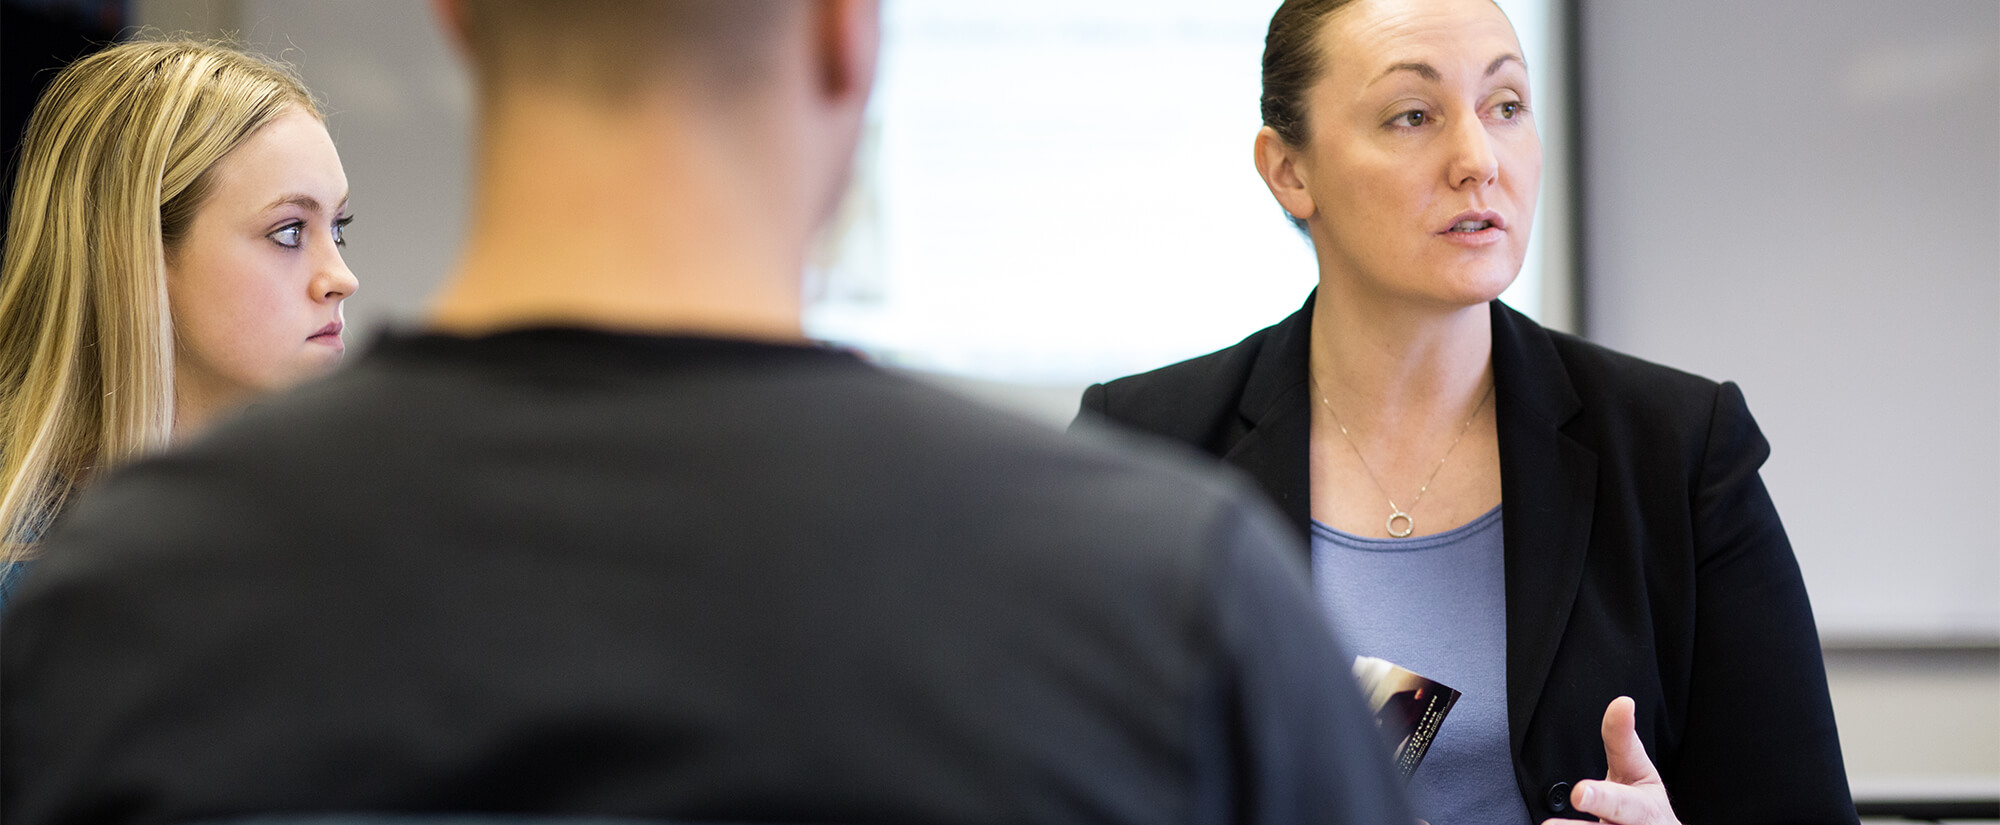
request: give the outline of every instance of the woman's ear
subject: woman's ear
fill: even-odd
[[[1316,212],[1316,205],[1309,194],[1298,150],[1292,147],[1271,127],[1265,126],[1258,131],[1254,144],[1255,162],[1258,172],[1281,207],[1294,218],[1301,221],[1309,220]]]

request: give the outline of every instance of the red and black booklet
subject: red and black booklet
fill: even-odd
[[[1362,656],[1356,658],[1353,668],[1364,698],[1374,713],[1379,727],[1394,744],[1393,757],[1397,769],[1405,782],[1413,775],[1435,737],[1446,716],[1461,695],[1459,691],[1379,658]]]

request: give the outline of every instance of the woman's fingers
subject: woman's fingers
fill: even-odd
[[[1604,822],[1619,825],[1678,825],[1659,775],[1636,732],[1634,701],[1628,697],[1619,697],[1610,703],[1603,718],[1601,732],[1607,759],[1607,779],[1580,781],[1572,791],[1571,801],[1576,810],[1594,815]]]
[[[1601,735],[1604,745],[1608,763],[1607,781],[1625,784],[1656,783],[1660,780],[1657,772],[1635,730],[1635,702],[1629,697],[1622,696],[1613,700],[1608,706],[1601,725]]]
[[[1677,822],[1662,787],[1658,785],[1640,786],[1624,785],[1607,781],[1584,781],[1572,790],[1572,804],[1577,810],[1597,816],[1602,822],[1620,825],[1671,825]]]

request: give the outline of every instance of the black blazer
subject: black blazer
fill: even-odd
[[[1509,729],[1517,780],[1534,820],[1567,814],[1570,783],[1604,776],[1606,762],[1599,732],[1605,706],[1620,694],[1637,700],[1637,729],[1666,783],[1680,819],[1696,825],[1855,822],[1810,607],[1794,555],[1757,470],[1770,452],[1737,388],[1646,362],[1543,328],[1497,301],[1491,305],[1498,434],[1503,494]],[[1310,516],[1308,355],[1313,300],[1299,312],[1226,350],[1087,389],[1079,421],[1099,417],[1200,448],[1249,473],[1288,515],[1305,554]]]

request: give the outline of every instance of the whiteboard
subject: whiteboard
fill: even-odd
[[[1739,381],[1774,450],[1763,474],[1791,534],[1827,644],[2000,642],[2000,4],[1987,0],[1758,0],[1679,0],[1673,3],[1579,3],[1583,326],[1589,337],[1618,349],[1715,378]]]

